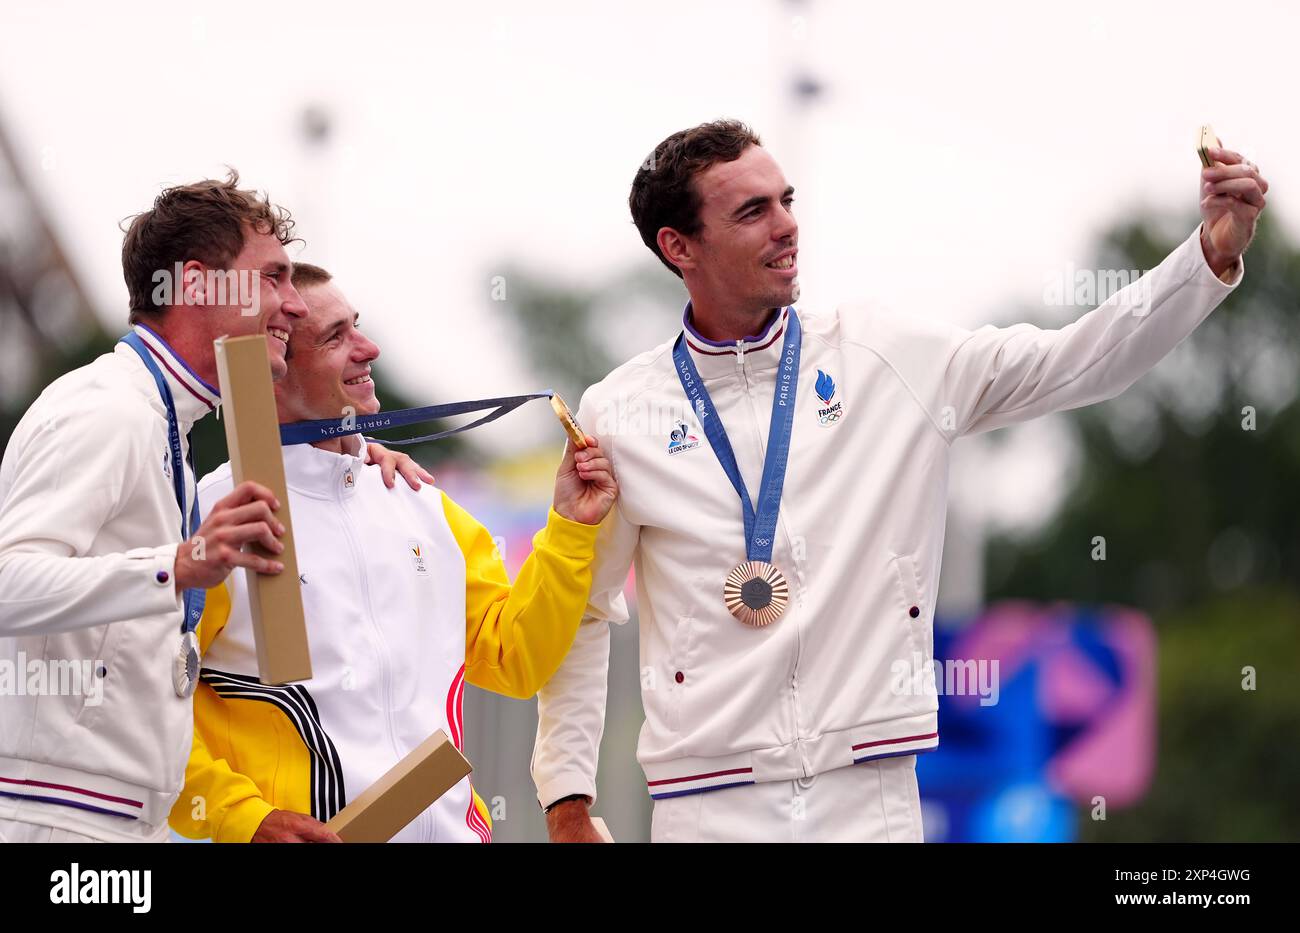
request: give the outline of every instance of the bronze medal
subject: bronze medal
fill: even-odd
[[[781,573],[773,564],[760,561],[747,561],[740,564],[729,573],[724,584],[724,597],[728,610],[742,623],[756,627],[766,626],[781,617],[789,602],[789,585]]]

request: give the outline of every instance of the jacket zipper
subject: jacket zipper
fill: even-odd
[[[791,618],[795,626],[796,642],[795,658],[790,673],[790,700],[794,733],[793,739],[799,745],[801,769],[807,777],[808,769],[803,759],[802,742],[802,733],[798,699],[797,675],[802,645],[802,633],[796,620]],[[765,458],[767,452],[763,449],[758,412],[755,408],[747,373],[744,367],[745,350],[743,341],[738,339],[736,343],[736,354],[737,368],[753,420],[755,434],[760,452],[760,459]],[[783,524],[778,515],[778,527]]]
[[[393,708],[391,680],[391,667],[387,642],[377,623],[368,585],[368,578],[357,540],[353,533],[351,511],[348,501],[337,488],[335,495],[345,516],[343,526],[359,570],[360,582],[370,630],[370,638],[380,665],[384,701],[385,715],[390,743],[398,762],[407,754],[398,746],[392,714]],[[423,812],[417,819],[422,825],[427,841],[434,841],[429,813]]]

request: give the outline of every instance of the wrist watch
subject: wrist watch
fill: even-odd
[[[549,813],[555,807],[562,803],[579,800],[585,801],[589,801],[588,795],[583,794],[571,794],[564,797],[560,798],[544,808],[544,812]]]

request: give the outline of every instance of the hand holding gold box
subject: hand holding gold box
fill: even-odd
[[[443,730],[438,730],[350,803],[326,824],[346,842],[386,842],[473,771],[472,767]]]
[[[312,671],[284,468],[279,426],[265,336],[259,335],[217,339],[214,344],[226,435],[234,485],[250,480],[268,488],[282,505],[275,517],[284,525],[283,552],[275,555],[257,543],[248,546],[258,553],[282,562],[284,569],[278,574],[246,573],[260,681],[266,684],[280,684],[311,679]]]

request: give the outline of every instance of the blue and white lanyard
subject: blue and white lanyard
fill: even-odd
[[[182,546],[200,526],[200,511],[196,495],[187,516],[184,465],[177,416],[171,390],[142,338],[133,332],[122,337],[121,341],[134,349],[154,379],[167,412],[169,449],[174,490],[182,518]],[[186,634],[195,631],[201,618],[205,601],[205,591],[200,588],[185,589],[183,598],[185,612],[181,631]],[[193,471],[192,446],[189,452],[188,462]]]
[[[770,562],[792,435],[801,346],[801,325],[797,314],[791,306],[787,332],[781,353],[757,509],[752,503],[723,424],[685,343],[685,333],[680,334],[673,348],[675,367],[684,390],[699,416],[702,427],[719,462],[742,502],[747,560]]]

